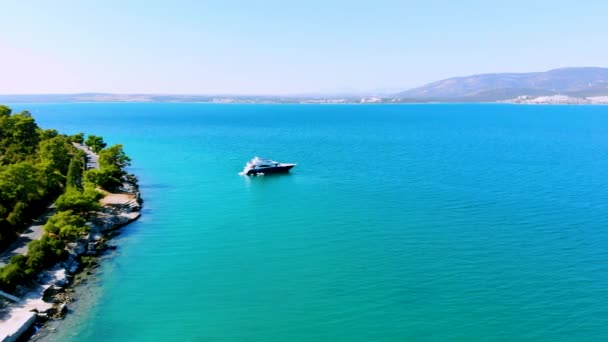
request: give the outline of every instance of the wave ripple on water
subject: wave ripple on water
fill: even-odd
[[[100,341],[119,340],[309,341],[482,340],[604,340],[608,338],[608,234],[607,225],[608,187],[608,107],[473,105],[341,106],[160,104],[26,104],[42,125],[70,132],[85,131],[125,145],[140,178],[145,200],[143,219],[123,230],[116,256],[105,262],[89,303],[82,298],[75,311],[48,339]],[[239,177],[234,175],[250,157],[258,154],[299,163],[291,174],[275,177]]]

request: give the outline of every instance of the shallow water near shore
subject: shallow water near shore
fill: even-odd
[[[297,105],[117,104],[12,104],[14,110],[29,109],[41,125],[72,133],[83,132],[103,135],[109,143],[122,143],[133,160],[132,172],[138,174],[145,203],[142,219],[126,227],[114,241],[119,247],[114,256],[104,261],[85,296],[72,306],[75,310],[42,340],[52,341],[276,341],[531,340],[540,341],[607,340],[608,334],[608,106],[427,105]],[[248,177],[238,176],[246,161],[257,155],[298,164],[289,175]]]

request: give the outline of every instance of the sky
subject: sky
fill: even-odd
[[[0,31],[0,94],[53,94],[91,92],[176,94],[320,94],[366,92],[396,92],[448,77],[494,72],[526,72],[573,66],[608,66],[608,0],[553,1],[429,0],[410,1],[376,0],[372,1],[312,0],[301,1],[277,0],[170,1],[108,0],[103,1],[27,0],[0,0],[2,27]]]

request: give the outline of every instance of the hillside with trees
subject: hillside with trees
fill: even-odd
[[[0,248],[4,248],[15,239],[18,232],[45,210],[47,206],[65,190],[68,172],[72,163],[74,172],[79,169],[82,174],[85,154],[72,146],[73,137],[63,135],[52,129],[43,129],[38,126],[29,112],[12,113],[11,109],[5,106],[0,106]]]
[[[66,254],[65,246],[69,243],[75,241],[87,234],[89,229],[85,223],[100,207],[99,199],[104,196],[99,190],[112,190],[121,186],[123,177],[127,175],[124,169],[130,162],[121,145],[107,146],[102,137],[90,135],[86,141],[82,133],[70,136],[58,133],[55,129],[41,129],[28,111],[14,113],[7,106],[0,106],[0,250],[4,251],[32,221],[43,213],[54,203],[54,213],[44,225],[44,233],[41,239],[30,242],[27,255],[15,255],[6,266],[0,268],[0,289],[9,291],[31,279],[42,270],[62,260]],[[86,153],[73,145],[85,142],[91,150],[99,153],[99,168],[86,170]]]

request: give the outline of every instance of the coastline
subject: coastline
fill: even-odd
[[[123,101],[81,101],[59,102],[41,102],[41,104],[48,105],[55,105],[76,104],[80,105],[99,104],[122,105],[164,104],[181,104],[186,105],[190,104],[228,106],[250,105],[273,106],[394,106],[445,105],[508,105],[531,106],[608,106],[608,101],[596,101],[598,102],[587,101],[521,101],[514,99],[506,99],[508,100],[486,101],[410,101],[394,102],[390,101],[380,102],[285,102],[213,102],[209,101],[189,102],[145,101]],[[25,104],[31,104],[28,102],[6,102],[14,105]]]
[[[7,103],[46,103],[63,104],[67,103],[86,104],[98,103],[103,104],[195,104],[238,105],[250,104],[273,105],[374,105],[401,104],[451,104],[464,103],[471,104],[494,103],[531,104],[580,104],[603,105],[608,104],[608,95],[588,95],[561,93],[554,91],[549,91],[544,95],[536,95],[523,90],[515,95],[495,96],[480,96],[474,93],[455,96],[449,95],[425,95],[406,97],[388,94],[334,95],[303,96],[291,95],[282,96],[276,95],[250,95],[246,96],[230,95],[174,95],[170,96],[150,94],[107,94],[100,96],[93,94],[86,96],[82,94],[68,94],[63,96],[35,95],[12,96],[0,94],[0,101]]]
[[[66,260],[39,274],[37,278],[37,284],[29,288],[21,287],[19,298],[5,293],[0,293],[6,303],[0,316],[0,338],[2,342],[24,341],[34,338],[40,330],[44,328],[48,322],[58,321],[68,313],[68,305],[76,299],[74,288],[84,282],[98,265],[100,260],[108,252],[117,248],[107,243],[118,234],[117,230],[137,220],[141,215],[140,211],[143,203],[135,175],[127,175],[119,191],[111,192],[104,192],[104,197],[100,200],[101,208],[87,223],[91,231],[83,238],[67,245],[68,256]]]

